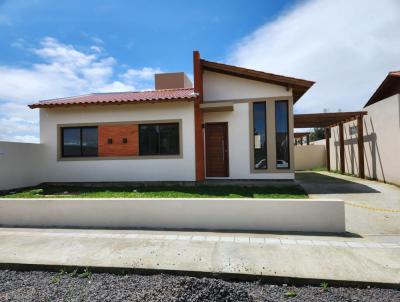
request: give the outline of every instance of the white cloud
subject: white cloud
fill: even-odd
[[[13,141],[17,142],[34,143],[39,143],[39,140],[37,136],[29,135],[16,135],[15,137],[14,135]]]
[[[97,92],[120,92],[132,90],[130,85],[122,82],[120,81],[114,81],[114,82],[107,84],[97,90]]]
[[[101,38],[93,36],[92,35],[91,39],[94,43],[99,44],[104,44],[104,42]]]
[[[102,48],[98,46],[91,46],[90,49],[98,53],[101,53],[102,52]]]
[[[393,0],[368,1],[364,0],[312,0],[299,3],[277,19],[263,26],[237,44],[229,56],[229,63],[275,73],[303,78],[316,81],[315,85],[302,97],[295,107],[296,112],[318,112],[326,108],[330,111],[343,110],[359,110],[366,102],[370,96],[389,71],[400,69],[400,1]]]
[[[30,110],[26,105],[42,99],[46,99],[98,92],[106,92],[127,91],[153,87],[153,74],[159,71],[159,68],[146,67],[142,69],[128,69],[120,74],[116,73],[117,61],[112,57],[103,55],[102,47],[91,46],[89,51],[81,51],[70,45],[64,44],[53,38],[47,37],[41,41],[39,48],[26,49],[22,40],[17,40],[14,46],[33,53],[43,62],[27,67],[21,67],[0,65],[0,76],[2,83],[0,87],[0,140],[24,140],[33,141],[32,137],[38,138],[38,110]]]
[[[162,73],[161,69],[157,68],[148,67],[144,67],[141,69],[132,69],[134,68],[129,69],[123,74],[121,75],[121,79],[125,82],[137,87],[142,90],[148,90],[149,86],[153,84],[154,74],[157,73]]]

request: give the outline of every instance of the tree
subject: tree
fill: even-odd
[[[310,141],[315,141],[319,140],[324,139],[325,135],[324,134],[324,128],[314,128],[312,132],[310,134]]]

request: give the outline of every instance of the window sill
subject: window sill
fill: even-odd
[[[88,161],[109,160],[136,160],[157,159],[179,159],[184,158],[182,154],[178,155],[153,155],[131,156],[108,156],[86,157],[61,157],[57,158],[57,161]]]
[[[279,173],[294,173],[294,170],[290,168],[277,168],[271,169],[272,168],[268,169],[261,169],[257,170],[251,169],[250,174],[262,174]]]

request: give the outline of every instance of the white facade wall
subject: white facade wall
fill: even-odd
[[[292,96],[292,91],[283,86],[276,85],[242,78],[209,71],[204,71],[203,77],[204,95],[203,101],[206,102],[210,101],[233,100],[246,100],[269,97],[286,96]]]
[[[146,181],[195,181],[194,106],[192,102],[178,102],[180,103],[150,104],[140,104],[75,107],[40,109],[40,116],[41,142],[44,146],[43,150],[45,159],[45,172],[43,177],[45,182],[79,182]],[[182,126],[182,132],[183,154],[182,158],[166,158],[152,159],[143,157],[124,159],[112,159],[102,158],[61,161],[57,160],[57,124],[75,124],[113,122],[129,122],[152,121],[162,122],[164,120],[181,120]]]
[[[216,112],[207,112],[203,114],[203,123],[222,122],[228,122],[229,155],[229,177],[223,177],[230,179],[294,179],[294,175],[293,136],[293,115],[292,92],[285,87],[226,75],[213,72],[205,71],[203,76],[204,80],[204,101],[207,102],[233,102],[234,111]],[[250,135],[252,135],[250,127],[250,120],[249,103],[253,101],[267,101],[267,123],[270,123],[267,127],[267,146],[268,167],[271,167],[271,171],[253,173],[251,170],[250,158],[251,154]],[[275,129],[274,125],[275,111],[272,98],[278,100],[289,99],[289,129],[291,160],[290,164],[291,168],[287,170],[275,170]]]
[[[38,144],[11,142],[6,142],[0,141],[0,190],[6,190],[37,185],[42,182],[42,171],[44,162],[43,159],[43,145]]]
[[[368,112],[364,117],[364,167],[366,177],[400,185],[400,94],[397,94],[362,109]],[[345,172],[358,175],[358,155],[357,134],[350,135],[349,127],[358,125],[356,121],[352,121],[344,124],[345,155]],[[340,170],[339,139],[339,131],[338,127],[334,127],[331,131],[330,147],[331,155],[330,157],[332,170]]]

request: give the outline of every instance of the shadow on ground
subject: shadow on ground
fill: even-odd
[[[366,185],[322,174],[314,172],[296,172],[295,178],[297,183],[301,185],[308,194],[340,194],[365,193],[380,193],[380,192]]]

